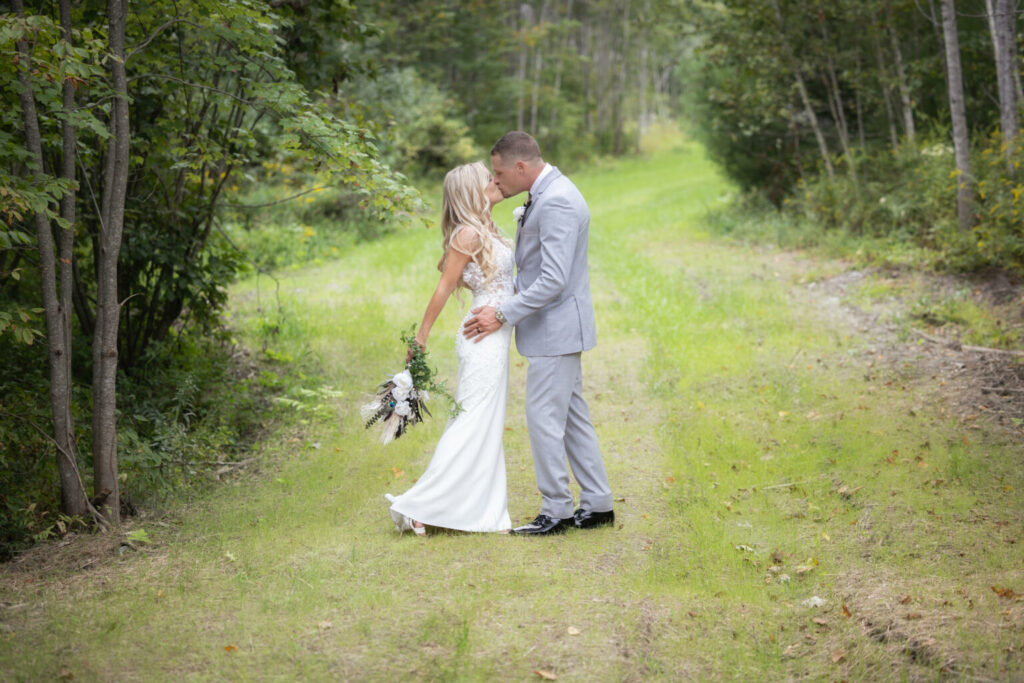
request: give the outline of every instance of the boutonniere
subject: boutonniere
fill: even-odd
[[[513,217],[517,224],[521,221],[524,214],[525,214],[526,208],[525,206],[520,206],[513,209]]]

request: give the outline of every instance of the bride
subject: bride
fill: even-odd
[[[425,535],[425,525],[472,532],[507,531],[511,525],[507,507],[506,475],[502,442],[506,406],[511,325],[503,327],[476,344],[458,331],[454,340],[459,363],[456,399],[463,410],[447,424],[426,471],[409,490],[398,497],[386,494],[397,530]],[[484,305],[497,306],[513,294],[513,255],[509,242],[501,235],[491,217],[492,208],[504,197],[481,161],[453,168],[444,178],[441,228],[444,253],[438,268],[443,272],[424,314],[415,342],[424,348],[433,325],[451,294],[461,285],[473,291],[471,310]],[[468,311],[462,323],[472,315]]]

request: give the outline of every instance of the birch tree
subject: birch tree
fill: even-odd
[[[964,231],[969,230],[973,223],[973,199],[970,160],[970,144],[965,103],[956,10],[954,0],[941,0],[940,8],[942,20],[948,81],[948,94],[953,132],[954,149],[957,173],[957,210],[959,226]]]
[[[1020,75],[1018,65],[1016,23],[1016,0],[996,0],[994,9],[992,0],[986,0],[989,20],[994,48],[1000,109],[1000,124],[1006,149],[1005,154],[1011,170],[1018,133],[1018,113],[1020,90]]]

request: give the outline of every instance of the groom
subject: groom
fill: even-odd
[[[475,309],[463,328],[466,337],[478,341],[506,324],[515,326],[517,350],[529,360],[526,395],[527,420],[537,480],[543,500],[540,513],[532,523],[513,529],[516,535],[544,535],[564,532],[569,526],[586,529],[613,523],[612,497],[597,438],[582,392],[581,353],[596,345],[595,321],[590,293],[587,257],[589,212],[585,201],[575,185],[555,167],[543,162],[536,139],[524,132],[512,131],[501,137],[490,151],[494,182],[506,198],[528,190],[525,212],[517,224],[515,257],[517,269],[515,294],[497,309],[487,306]],[[567,461],[581,489],[580,506],[574,512]]]

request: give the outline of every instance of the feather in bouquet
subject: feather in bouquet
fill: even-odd
[[[415,325],[410,331],[402,334],[402,340],[413,353],[405,369],[387,380],[378,387],[374,400],[362,406],[361,411],[367,429],[376,424],[381,424],[380,442],[385,445],[403,435],[409,427],[431,415],[425,402],[431,394],[446,398],[452,406],[451,415],[456,415],[461,409],[449,392],[444,382],[434,380],[435,371],[430,368],[427,361],[427,354],[415,341]]]

